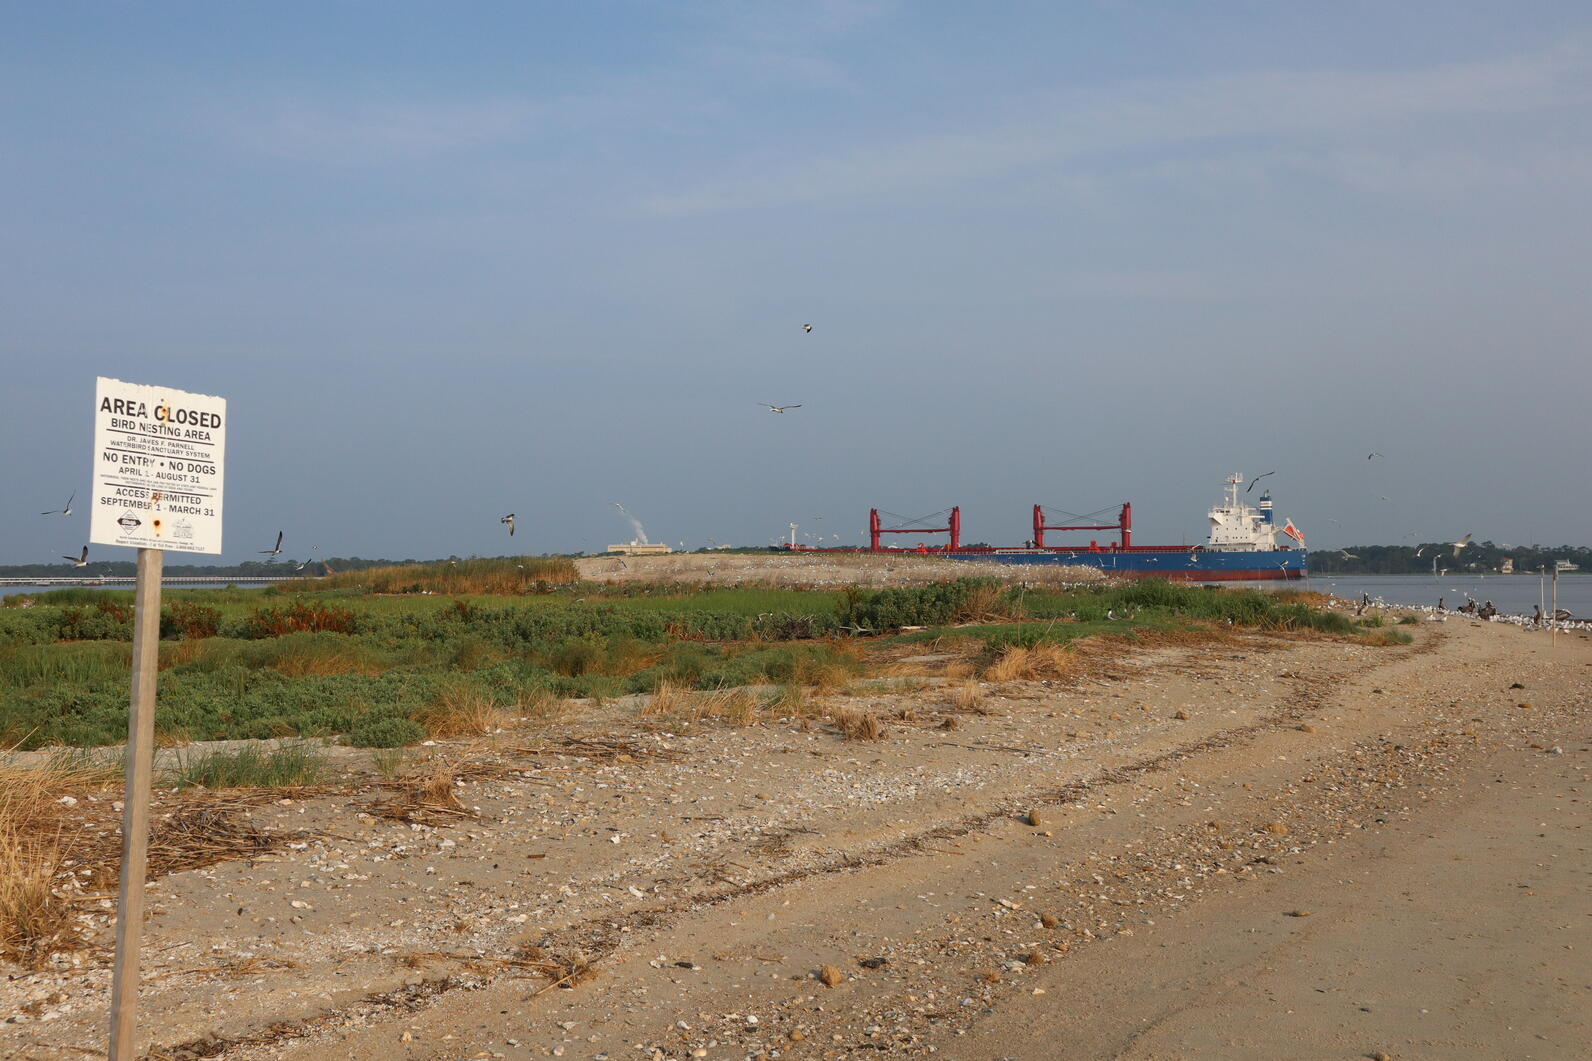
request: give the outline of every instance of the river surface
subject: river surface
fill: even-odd
[[[1306,588],[1357,601],[1364,594],[1390,605],[1435,606],[1441,597],[1449,610],[1465,604],[1467,595],[1479,603],[1491,601],[1501,614],[1532,615],[1533,606],[1541,602],[1545,611],[1552,608],[1555,580],[1532,574],[1469,574],[1462,576],[1451,573],[1438,579],[1430,575],[1347,575],[1315,576],[1304,581],[1251,583],[1260,588]],[[1569,610],[1578,619],[1592,618],[1592,573],[1562,573],[1558,580],[1558,608]]]

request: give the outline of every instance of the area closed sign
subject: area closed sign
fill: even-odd
[[[95,446],[90,537],[91,544],[217,554],[222,551],[222,494],[226,412],[226,399],[99,377],[95,402]]]

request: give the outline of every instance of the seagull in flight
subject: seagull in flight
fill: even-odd
[[[63,555],[62,558],[71,562],[75,568],[82,568],[87,566],[88,562],[88,547],[86,544],[82,550],[81,555],[76,557]]]
[[[1344,559],[1359,559],[1360,557],[1356,554],[1352,554],[1345,550],[1339,550]]]
[[[259,553],[275,557],[281,553],[284,532],[279,530],[274,549],[268,550],[260,550]]]
[[[516,517],[514,513],[510,513],[500,518],[500,523],[507,525],[510,536],[513,536],[515,532],[515,521]]]
[[[1375,458],[1384,456],[1381,452],[1370,452],[1367,457],[1367,461]]]
[[[799,404],[783,405],[775,405],[768,403],[759,402],[758,404],[763,405],[768,408],[771,412],[782,414],[791,409],[803,407]]]
[[[813,325],[810,323],[804,323],[802,326],[804,333],[810,333],[813,329]]]
[[[1463,538],[1453,543],[1453,556],[1457,558],[1460,554],[1463,548],[1470,544],[1472,535],[1468,532]]]
[[[43,515],[57,514],[68,515],[72,514],[72,500],[75,499],[75,490],[69,497],[67,502],[61,510],[53,510],[41,513]]]
[[[1257,476],[1250,481],[1249,485],[1246,489],[1246,493],[1252,489],[1256,482],[1270,475],[1273,475],[1277,472],[1274,470]]]

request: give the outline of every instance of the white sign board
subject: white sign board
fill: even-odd
[[[226,399],[99,377],[95,402],[95,446],[90,543],[197,553],[222,552],[222,492]]]

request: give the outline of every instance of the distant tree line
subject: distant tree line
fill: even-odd
[[[1342,550],[1312,550],[1308,556],[1311,574],[1375,575],[1388,574],[1424,574],[1432,572],[1435,561],[1437,569],[1458,572],[1470,571],[1496,573],[1507,559],[1512,560],[1515,573],[1533,573],[1540,569],[1552,570],[1557,561],[1564,560],[1578,565],[1584,571],[1592,571],[1592,548],[1569,546],[1510,546],[1485,541],[1466,545],[1456,557],[1452,543],[1426,543],[1406,546],[1358,545]]]

